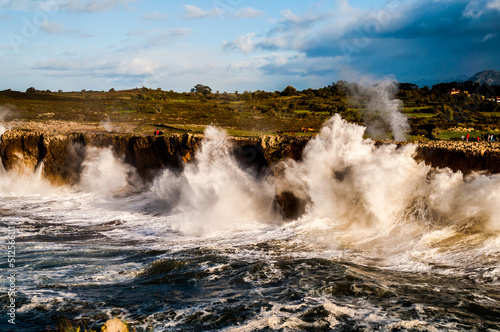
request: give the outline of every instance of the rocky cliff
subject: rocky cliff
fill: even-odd
[[[42,174],[44,178],[57,185],[77,183],[80,177],[82,164],[86,155],[86,147],[111,147],[117,156],[137,169],[138,174],[146,181],[151,180],[157,171],[164,168],[181,169],[183,163],[190,161],[195,151],[199,148],[202,137],[190,134],[178,135],[174,134],[165,136],[129,136],[94,134],[81,134],[55,135],[42,132],[12,130],[4,133],[0,140],[0,156],[5,170],[13,172],[33,172],[43,163]],[[271,136],[264,136],[257,138],[233,138],[234,154],[239,162],[260,172],[271,164],[283,158],[299,159],[308,139]]]
[[[4,133],[0,140],[0,157],[6,171],[33,172],[43,163],[42,176],[54,184],[72,184],[78,182],[82,163],[86,155],[86,147],[112,147],[115,154],[137,169],[140,176],[146,181],[152,179],[156,171],[165,168],[181,169],[184,162],[190,161],[200,144],[203,137],[191,134],[158,136],[145,136],[90,134],[81,133],[64,135],[55,135],[46,133],[20,130],[12,130]],[[424,161],[434,167],[448,167],[455,171],[466,173],[473,171],[486,171],[492,173],[500,173],[500,143],[431,141],[419,143],[415,156],[416,161]],[[273,164],[284,158],[299,160],[308,139],[303,137],[277,136],[262,136],[258,138],[231,138],[236,159],[246,167],[253,167],[259,173]],[[380,141],[376,144],[387,144],[387,142]],[[401,145],[409,143],[397,143]]]
[[[416,151],[415,159],[424,161],[434,167],[442,168],[447,167],[455,171],[460,171],[467,174],[473,171],[485,171],[491,173],[500,173],[500,143],[449,141],[429,141],[431,142],[420,143]]]

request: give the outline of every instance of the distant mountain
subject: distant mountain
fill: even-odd
[[[469,76],[461,74],[457,76],[444,79],[423,79],[414,81],[415,85],[416,84],[421,88],[425,86],[431,87],[436,84],[440,83],[455,82],[463,82],[467,80]]]
[[[500,71],[490,70],[486,70],[481,72],[477,73],[468,79],[468,81],[471,81],[479,83],[486,83],[490,85],[500,85]]]

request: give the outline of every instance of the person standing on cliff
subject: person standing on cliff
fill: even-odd
[[[469,142],[470,133],[468,133],[466,137],[466,141]]]

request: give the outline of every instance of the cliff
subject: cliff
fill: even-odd
[[[442,168],[447,167],[455,171],[460,171],[467,174],[473,171],[485,171],[491,173],[500,173],[500,143],[450,141],[428,141],[430,142],[420,143],[414,159],[424,161],[434,167]]]
[[[135,167],[142,178],[146,181],[152,179],[156,171],[165,168],[181,169],[184,162],[188,162],[200,145],[202,137],[198,135],[186,134],[182,135],[174,134],[163,136],[147,136],[88,134],[81,133],[62,135],[55,135],[42,132],[19,130],[12,130],[4,133],[0,140],[0,157],[6,171],[29,172],[35,171],[43,162],[42,176],[54,184],[72,184],[78,182],[82,163],[86,155],[86,147],[112,147],[114,152],[127,163]],[[431,141],[419,143],[414,158],[419,161],[423,161],[434,167],[448,167],[455,171],[461,171],[466,174],[475,171],[486,171],[492,173],[500,173],[500,143]],[[273,164],[284,158],[300,159],[308,138],[284,136],[262,136],[258,138],[231,138],[236,159],[246,167],[253,167],[259,173]],[[377,145],[391,143],[378,140]],[[401,141],[398,145],[409,144]]]
[[[112,147],[115,154],[137,169],[138,174],[146,181],[151,180],[157,171],[164,168],[181,169],[184,162],[190,161],[195,151],[199,148],[202,136],[187,134],[181,135],[175,134],[164,136],[131,136],[96,134],[82,134],[54,135],[43,132],[18,130],[4,132],[0,140],[0,157],[4,167],[7,171],[22,172],[34,172],[43,163],[42,176],[56,185],[77,183],[80,177],[82,164],[86,155],[86,147]],[[270,136],[264,136],[257,138],[232,138],[234,153],[238,161],[248,167],[253,167],[259,173],[273,163],[285,157],[299,159],[308,139]]]

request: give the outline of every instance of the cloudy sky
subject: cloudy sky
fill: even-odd
[[[417,82],[421,80],[444,80],[462,75],[469,76],[486,69],[500,70],[500,0],[453,1],[449,0],[322,0],[318,1],[290,0],[213,0],[207,1],[111,0],[0,0],[0,73],[0,89],[24,90],[29,87],[64,91],[123,89],[143,86],[168,90],[187,91],[197,83],[208,85],[215,91],[281,90],[288,85],[301,89],[322,87],[339,80],[362,81],[389,77],[404,82]]]

